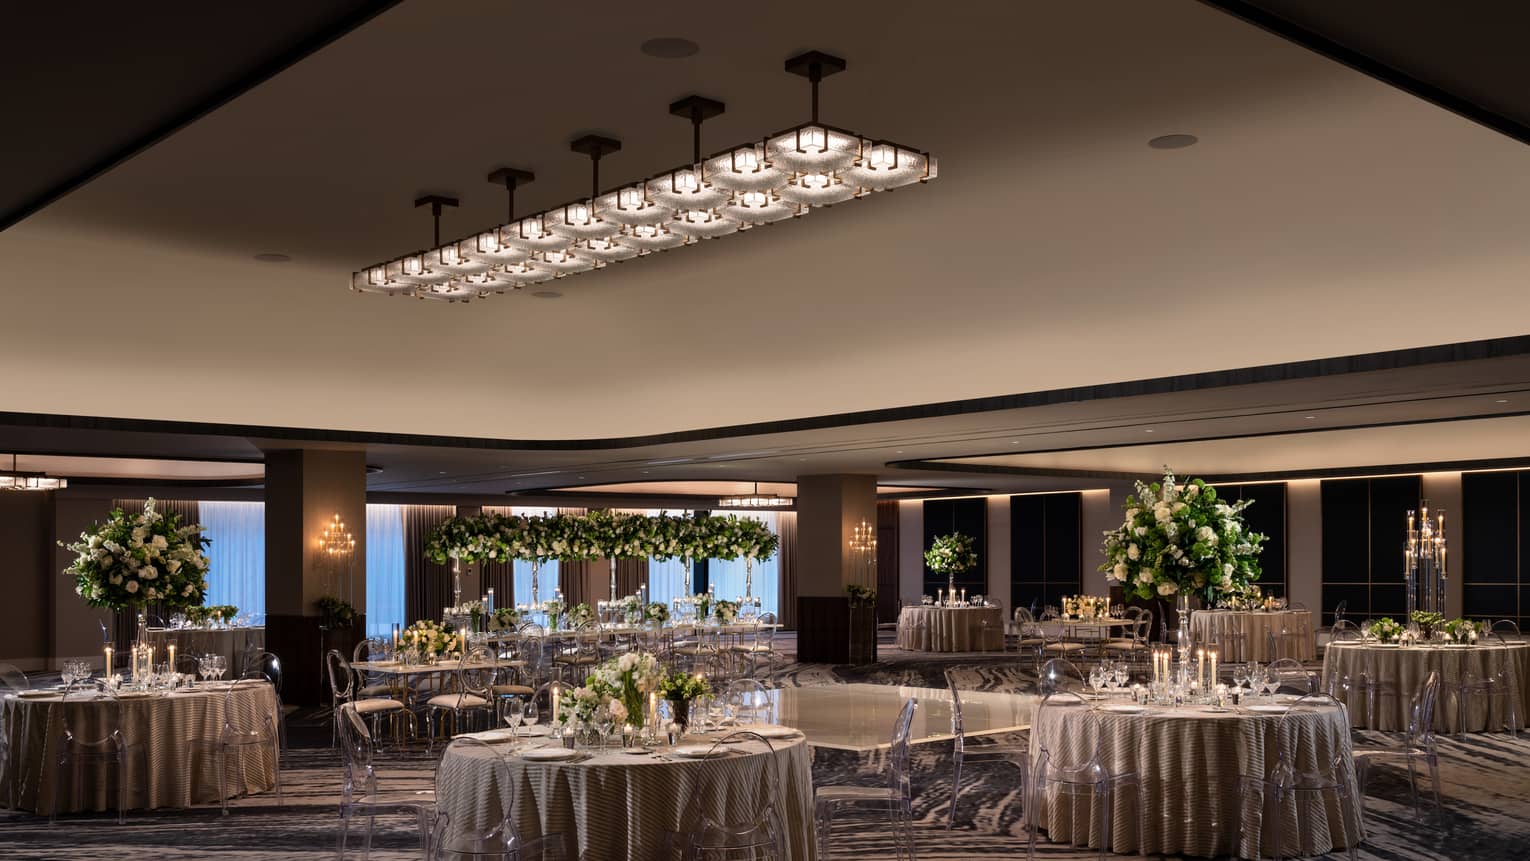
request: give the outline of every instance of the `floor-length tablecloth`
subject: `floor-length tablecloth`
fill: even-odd
[[[1277,761],[1277,736],[1282,726],[1281,715],[1207,711],[1204,707],[1189,706],[1134,715],[1095,712],[1082,708],[1042,708],[1031,733],[1032,763],[1044,745],[1054,762],[1083,763],[1090,758],[1097,739],[1103,743],[1103,763],[1113,776],[1136,772],[1141,783],[1140,796],[1127,787],[1112,798],[1111,852],[1220,857],[1236,850],[1239,857],[1255,858],[1261,843],[1268,858],[1276,847],[1270,833],[1261,829],[1259,798],[1253,795],[1239,811],[1239,775],[1266,776]],[[1282,843],[1289,847],[1299,834],[1300,857],[1319,855],[1361,839],[1361,834],[1351,833],[1335,794],[1318,798],[1308,796],[1286,803]],[[1295,756],[1298,770],[1311,770],[1340,756],[1350,765],[1345,775],[1353,799],[1358,803],[1348,734],[1342,716],[1312,713],[1292,716],[1286,743]],[[1053,841],[1098,847],[1103,839],[1103,822],[1091,804],[1076,796],[1060,795],[1054,788],[1028,812]],[[1143,845],[1137,844],[1139,822]]]
[[[1372,642],[1345,641],[1330,643],[1325,650],[1323,670],[1324,689],[1347,701],[1353,726],[1386,731],[1407,730],[1412,698],[1431,670],[1440,671],[1442,688],[1437,698],[1433,728],[1437,733],[1500,731],[1507,725],[1510,700],[1515,704],[1517,728],[1524,728],[1530,707],[1530,643],[1482,644],[1471,646],[1402,646]],[[1467,695],[1464,726],[1460,714],[1456,688],[1468,673],[1476,681],[1503,675],[1505,696]],[[1374,698],[1375,714],[1371,713],[1372,697],[1358,683],[1363,673],[1367,682],[1378,681],[1381,687]]]
[[[81,739],[93,741],[108,735],[113,709],[117,710],[125,743],[142,748],[144,760],[136,752],[127,756],[128,804],[133,808],[187,807],[200,803],[216,803],[220,797],[213,749],[190,744],[194,740],[216,741],[224,725],[225,700],[233,710],[232,725],[249,731],[260,727],[263,716],[276,714],[275,690],[268,684],[245,682],[230,697],[227,690],[201,690],[159,694],[140,699],[113,700],[105,696],[72,694],[66,704],[60,696],[27,700],[12,694],[0,700],[0,727],[11,752],[0,775],[0,803],[41,814],[53,812],[55,770],[67,716],[68,727]],[[116,809],[116,765],[80,764],[78,798],[73,770],[59,774],[60,812]],[[231,756],[227,776],[230,796],[271,790],[276,782],[272,750],[246,745]],[[240,757],[243,764],[243,783],[233,757]]]
[[[224,679],[236,679],[242,674],[246,653],[264,651],[265,637],[265,627],[241,627],[237,628],[215,629],[188,628],[180,629],[149,628],[148,640],[156,649],[157,660],[165,660],[168,644],[176,644],[178,656],[185,655],[199,656],[207,654],[221,655],[225,658],[227,670]]]
[[[913,651],[946,652],[989,651],[1003,649],[1004,628],[1002,610],[998,607],[940,607],[910,606],[902,609],[897,624],[897,642],[900,648]]]
[[[1191,617],[1191,638],[1196,645],[1219,645],[1223,662],[1269,662],[1279,658],[1292,658],[1302,661],[1310,661],[1315,659],[1315,636],[1313,628],[1313,614],[1307,610],[1261,611],[1212,610],[1195,610]],[[1291,653],[1272,654],[1268,646],[1271,634],[1286,644]],[[1226,638],[1228,633],[1243,634],[1242,641]]]
[[[766,806],[768,769],[773,769],[781,818],[785,828],[789,861],[814,859],[811,757],[805,738],[772,741],[773,755],[757,742],[735,745],[739,753],[712,760],[680,760],[645,754],[634,756],[613,749],[576,763],[532,762],[516,757],[507,745],[492,745],[494,753],[480,748],[453,748],[441,759],[437,781],[439,810],[466,827],[481,828],[497,820],[508,794],[516,827],[524,839],[562,832],[577,848],[576,857],[588,861],[645,860],[659,857],[667,832],[686,832],[700,823],[703,814],[719,822],[750,821]],[[511,785],[503,786],[503,773],[489,757],[506,754]],[[543,746],[543,739],[525,743]]]

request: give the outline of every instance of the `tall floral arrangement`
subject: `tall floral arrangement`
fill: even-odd
[[[477,515],[457,516],[446,519],[431,530],[427,537],[425,551],[427,558],[438,564],[445,564],[453,559],[473,564],[501,561],[513,558],[501,523],[503,516],[485,512]]]
[[[741,558],[752,560],[765,560],[774,555],[779,545],[779,539],[764,522],[754,519],[729,515],[708,517],[702,521],[710,537],[710,558],[730,560]]]
[[[75,578],[75,590],[90,606],[117,609],[139,607],[154,601],[173,611],[203,604],[208,586],[206,577],[209,561],[204,551],[210,542],[203,535],[200,524],[182,525],[179,515],[159,513],[151,497],[142,512],[129,514],[118,508],[112,511],[106,521],[81,534],[79,542],[61,545],[77,555],[65,572]]]
[[[664,678],[664,672],[657,658],[651,653],[639,651],[627,653],[607,661],[595,669],[586,679],[585,686],[605,701],[614,718],[635,727],[642,727],[644,723],[644,705],[648,694],[657,691]]]
[[[959,532],[936,537],[924,555],[925,564],[933,572],[950,576],[959,575],[971,570],[977,566],[978,561],[973,537]]]
[[[598,558],[614,559],[629,558],[643,558],[647,556],[647,543],[645,539],[645,518],[640,515],[606,510],[594,510],[583,516],[583,524],[586,531],[586,539]]]
[[[1243,592],[1260,574],[1258,556],[1266,536],[1248,531],[1241,514],[1251,503],[1250,499],[1228,504],[1218,496],[1216,489],[1197,479],[1181,484],[1167,467],[1161,482],[1136,484],[1136,494],[1127,498],[1123,526],[1105,533],[1103,551],[1106,561],[1099,567],[1111,580],[1122,584],[1127,594],[1143,598],[1184,594],[1199,595],[1209,604]]]

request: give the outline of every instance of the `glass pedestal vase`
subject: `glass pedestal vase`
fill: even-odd
[[[1190,620],[1191,612],[1189,595],[1182,592],[1177,595],[1176,604],[1176,610],[1178,622],[1177,636],[1180,662],[1185,662],[1189,660],[1193,646],[1190,628]]]
[[[689,724],[689,700],[677,699],[669,699],[668,701],[670,708],[671,718],[671,722],[679,726],[682,732],[688,728]]]

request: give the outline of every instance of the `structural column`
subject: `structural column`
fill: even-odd
[[[867,565],[863,553],[850,547],[858,526],[867,525],[874,531],[877,521],[875,475],[828,474],[799,476],[796,502],[798,525],[798,660],[806,662],[844,663],[850,661],[851,621],[846,586],[853,584],[876,588],[876,567]],[[869,613],[872,623],[869,635],[875,640],[874,610]],[[882,552],[895,552],[895,548],[887,548]]]
[[[324,656],[329,649],[337,649],[349,659],[355,643],[365,636],[366,572],[366,474],[364,454],[361,450],[267,450],[265,464],[265,488],[267,649],[281,657],[284,677],[283,698],[287,704],[314,705],[328,701],[328,684],[324,677]],[[350,602],[357,612],[352,626],[326,626],[317,602],[327,594]],[[327,554],[321,546],[322,536],[337,514],[356,543],[348,556]]]

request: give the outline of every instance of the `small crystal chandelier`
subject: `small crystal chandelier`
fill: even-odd
[[[352,291],[458,302],[518,290],[524,286],[599,269],[616,263],[806,215],[814,208],[830,206],[936,178],[938,162],[929,153],[822,123],[819,118],[819,85],[824,78],[846,70],[844,59],[813,50],[786,60],[785,71],[807,78],[812,86],[809,122],[704,157],[701,148],[701,122],[725,111],[720,101],[691,95],[670,105],[670,113],[690,120],[694,131],[691,162],[603,192],[599,186],[600,156],[620,150],[620,141],[590,135],[572,142],[572,149],[592,157],[594,180],[590,196],[516,220],[514,187],[533,178],[530,172],[501,168],[489,180],[507,187],[510,203],[505,224],[444,245],[438,236],[441,206],[457,206],[456,199],[431,196],[418,199],[415,206],[430,204],[437,224],[433,249],[415,252],[354,272],[350,284]]]
[[[747,509],[765,509],[789,507],[794,503],[794,498],[760,493],[758,486],[758,482],[754,482],[753,493],[720,497],[717,504],[718,508]]]
[[[0,490],[19,491],[52,491],[64,489],[69,485],[66,479],[47,476],[45,472],[22,472],[17,469],[17,455],[12,454],[12,468],[8,471],[0,471]]]

